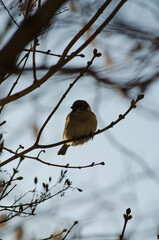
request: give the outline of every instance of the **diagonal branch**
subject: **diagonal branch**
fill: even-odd
[[[13,84],[8,94],[7,93],[7,97],[9,97],[18,83],[19,80],[24,70],[29,57],[30,52],[28,52],[25,57],[25,59],[22,69],[21,69],[19,74],[16,80]],[[5,105],[2,105],[1,109],[0,107],[0,115],[2,111]]]
[[[4,48],[0,51],[0,74],[1,76],[0,83],[4,81],[3,77],[9,72],[12,72],[14,68],[16,60],[18,56],[26,45],[34,39],[43,29],[47,27],[54,16],[56,12],[66,0],[47,0],[37,11],[35,14],[29,17],[23,21],[21,25]]]
[[[112,122],[106,127],[100,130],[98,130],[92,134],[91,135],[87,135],[76,138],[63,141],[58,142],[53,144],[43,145],[38,144],[36,143],[27,149],[21,152],[22,153],[17,153],[12,157],[8,159],[1,163],[0,162],[0,167],[1,167],[7,164],[20,157],[22,157],[29,152],[30,152],[36,149],[41,148],[50,148],[55,147],[60,145],[65,144],[72,141],[81,139],[87,137],[92,137],[101,133],[108,130],[108,129],[112,128],[118,123],[126,117],[132,109],[136,108],[136,104],[142,99],[143,99],[144,95],[138,95],[138,97],[134,100],[131,101],[131,104],[129,108],[124,114],[120,114],[117,120],[116,120]]]
[[[60,61],[55,65],[53,65],[45,75],[39,80],[35,82],[30,86],[23,90],[8,97],[9,98],[4,98],[0,100],[0,105],[3,105],[16,100],[26,95],[39,87],[44,83],[54,74],[60,69],[67,63],[81,52],[85,47],[91,43],[91,42],[102,30],[112,19],[115,15],[120,9],[127,0],[121,0],[120,2],[114,10],[110,15],[97,30],[93,33],[91,37],[86,40],[78,49],[69,56],[62,61],[58,60]],[[0,59],[2,59],[1,57],[1,53],[0,55]],[[0,61],[0,67],[1,65],[1,60]],[[64,53],[63,53],[64,55],[66,54]]]
[[[62,55],[62,58],[58,61],[62,61],[67,55],[67,54],[72,47],[85,32],[91,27],[103,12],[106,8],[111,2],[113,0],[106,0],[104,3],[98,10],[88,23],[82,28],[70,42],[65,49]]]
[[[38,144],[39,141],[42,133],[45,127],[49,121],[60,105],[66,96],[75,84],[87,71],[92,64],[94,60],[96,57],[100,57],[102,55],[96,51],[98,50],[96,49],[94,49],[93,54],[93,56],[91,60],[87,62],[87,66],[82,70],[84,71],[81,71],[77,78],[73,81],[74,82],[70,84],[68,88],[63,95],[55,107],[46,120],[41,128],[39,132],[36,140],[36,144]]]
[[[75,56],[80,52],[95,39],[95,38],[108,24],[113,18],[120,9],[124,4],[127,0],[121,0],[114,10],[113,11],[108,17],[100,26],[85,42],[75,51],[71,54],[71,56],[67,58],[67,62],[69,59],[70,58],[71,58]],[[67,50],[65,54],[65,52],[63,53],[65,57],[65,55],[66,55],[68,51]],[[59,61],[60,63],[60,60]]]
[[[132,99],[131,104],[128,110],[123,114],[121,114],[119,115],[117,120],[111,122],[109,125],[102,129],[100,129],[93,133],[83,136],[76,138],[63,141],[53,144],[44,145],[40,145],[39,143],[38,148],[49,148],[61,145],[61,144],[65,144],[72,141],[81,139],[87,137],[94,137],[94,136],[99,134],[103,132],[108,130],[108,129],[112,128],[118,123],[126,117],[132,109],[136,108],[136,103],[142,99],[143,99],[144,95],[137,95],[139,96],[135,99],[137,100],[133,100]]]

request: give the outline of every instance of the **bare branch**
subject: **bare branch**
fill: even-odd
[[[29,148],[25,150],[20,153],[15,154],[14,156],[6,160],[1,163],[0,162],[0,167],[1,167],[18,158],[18,157],[22,157],[29,152],[30,152],[36,149],[41,148],[50,148],[58,146],[75,140],[81,139],[87,137],[87,136],[92,137],[101,133],[108,130],[109,129],[114,127],[115,125],[126,117],[132,109],[136,108],[136,103],[142,99],[143,99],[144,95],[138,95],[137,99],[131,101],[131,104],[129,108],[124,114],[120,114],[117,120],[112,122],[106,127],[91,134],[84,136],[79,137],[74,139],[70,139],[68,140],[62,141],[52,144],[45,145],[41,145],[36,143]]]
[[[47,81],[49,77],[50,77],[54,74],[60,69],[67,63],[76,56],[93,40],[102,30],[112,19],[119,10],[127,0],[121,0],[121,1],[114,10],[109,16],[97,30],[92,34],[90,38],[85,41],[81,46],[68,57],[64,59],[63,58],[63,57],[61,58],[62,60],[59,60],[57,64],[51,67],[49,71],[45,74],[45,76],[27,88],[23,90],[22,91],[12,95],[7,98],[4,98],[0,100],[0,105],[6,104],[10,102],[14,101],[26,95],[42,85],[43,83]],[[4,66],[5,62],[3,62],[2,66]],[[25,23],[23,27],[24,29],[25,27]],[[39,11],[43,8],[41,7]],[[0,55],[0,60],[1,58],[1,53]],[[1,67],[1,63],[0,61],[0,65]],[[7,68],[9,69],[8,65]],[[8,64],[8,63],[9,62],[5,63]],[[24,45],[23,48],[21,50],[24,48]],[[68,53],[64,54],[65,55]],[[11,46],[12,48],[12,45]],[[19,52],[19,49],[18,50]],[[13,60],[12,61],[13,63]]]
[[[49,166],[64,168],[69,169],[82,169],[92,167],[101,165],[105,165],[105,163],[103,162],[98,163],[92,162],[92,163],[88,165],[78,166],[70,166],[69,164],[63,165],[50,163],[42,160],[38,158],[25,155],[26,159],[27,158],[33,159],[42,163]]]
[[[97,49],[94,49],[93,54],[93,55],[92,59],[88,62],[87,61],[87,66],[85,67],[83,71],[81,71],[79,75],[73,82],[73,83],[70,84],[68,88],[63,95],[53,110],[44,123],[39,132],[37,137],[36,142],[35,144],[37,145],[38,144],[42,133],[45,127],[49,121],[60,105],[66,96],[78,80],[82,77],[83,77],[83,76],[90,66],[92,65],[95,58],[101,56],[101,54],[97,52]]]
[[[62,239],[63,240],[65,240],[66,239],[68,235],[76,224],[78,224],[78,220],[77,222],[76,220],[70,228]]]
[[[60,233],[53,235],[55,234],[51,234],[49,237],[42,239],[39,240],[50,240],[54,238],[56,238],[60,236],[65,232],[67,231],[67,229],[63,229]]]
[[[63,56],[61,54],[57,54],[51,53],[51,50],[50,49],[46,51],[43,51],[35,49],[36,54],[37,53],[41,53],[47,55],[58,57],[59,57]],[[81,58],[85,57],[84,54],[79,54],[75,56],[79,57],[83,57]],[[23,50],[23,51],[27,51],[28,53],[28,51],[32,51],[34,50],[24,49]],[[67,55],[67,57],[69,56],[71,55]]]
[[[8,13],[11,19],[15,24],[17,27],[20,27],[16,21],[14,19],[10,13],[10,12],[2,0],[1,1],[2,6],[4,6],[4,7]]]
[[[38,42],[38,39],[36,38],[34,39],[33,52],[33,72],[34,82],[38,81],[37,80],[36,73],[36,65],[35,56],[36,50],[36,46]]]
[[[0,126],[4,125],[6,123],[5,119],[4,121],[0,123]]]
[[[120,2],[114,10],[109,16],[101,25],[85,42],[75,51],[73,52],[72,53],[70,58],[72,58],[80,52],[95,39],[95,38],[106,26],[111,21],[115,15],[127,0],[121,0]],[[67,47],[66,49],[66,54],[64,51],[64,58],[65,56],[66,55],[68,51],[67,52]],[[77,39],[77,40],[81,36],[79,31],[78,35],[79,34],[80,36],[79,35]],[[71,46],[68,49],[69,50],[72,45],[75,43],[73,42]],[[67,59],[68,62],[69,58],[69,56]],[[77,35],[74,37],[76,38]],[[102,13],[101,11],[100,14]],[[62,58],[63,60],[63,55]],[[60,60],[59,61],[60,63]]]
[[[132,215],[130,215],[131,211],[131,210],[129,207],[126,211],[126,214],[123,215],[124,219],[124,224],[123,228],[122,233],[119,237],[119,240],[123,240],[124,238],[124,236],[126,228],[128,221],[132,219]]]
[[[0,52],[0,66],[1,80],[0,82],[3,82],[3,78],[8,72],[9,71],[13,72],[12,71],[14,68],[15,63],[18,56],[25,46],[30,42],[41,32],[43,28],[46,28],[52,19],[55,13],[61,6],[65,1],[66,0],[57,0],[53,1],[51,0],[47,0],[37,11],[35,14],[29,17],[23,21],[21,25],[7,44]]]
[[[25,56],[25,60],[22,68],[16,80],[13,84],[7,96],[8,97],[9,97],[18,83],[19,80],[23,72],[29,57],[30,52],[28,52],[26,58]],[[2,111],[5,105],[2,105],[1,109],[0,107],[0,115]]]
[[[90,28],[103,12],[106,8],[111,2],[110,0],[106,0],[102,6],[100,7],[96,13],[88,23],[81,29],[71,41],[65,49],[62,55],[62,58],[58,61],[62,61],[67,55],[69,51],[72,47],[85,32]]]

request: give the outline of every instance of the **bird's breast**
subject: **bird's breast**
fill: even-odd
[[[94,113],[90,111],[89,112],[85,111],[86,112],[71,112],[67,117],[64,131],[63,135],[63,139],[66,140],[71,138],[75,138],[86,135],[90,134],[90,133],[95,131],[97,127],[97,122],[96,117]],[[81,145],[90,139],[90,137],[88,137],[86,138],[77,140],[67,144],[72,145]]]

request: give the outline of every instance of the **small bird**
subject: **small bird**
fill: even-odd
[[[97,122],[96,115],[92,112],[90,107],[88,103],[86,101],[82,100],[78,100],[74,102],[71,108],[72,110],[67,117],[63,134],[63,138],[64,140],[73,139],[81,136],[88,135],[92,133],[96,130],[97,126]],[[65,155],[68,148],[70,146],[82,145],[90,139],[92,137],[86,137],[81,139],[72,141],[65,144],[64,144],[58,152],[58,155]]]

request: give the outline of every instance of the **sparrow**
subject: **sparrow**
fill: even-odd
[[[90,107],[88,103],[86,101],[82,100],[76,100],[71,107],[72,111],[67,116],[64,130],[63,135],[63,140],[73,139],[81,136],[88,135],[94,132],[96,132],[95,131],[97,127],[97,122],[96,115],[92,112]],[[58,155],[65,155],[68,148],[70,146],[82,145],[90,139],[91,139],[91,136],[87,137],[69,142],[63,145],[59,151],[58,150]]]

